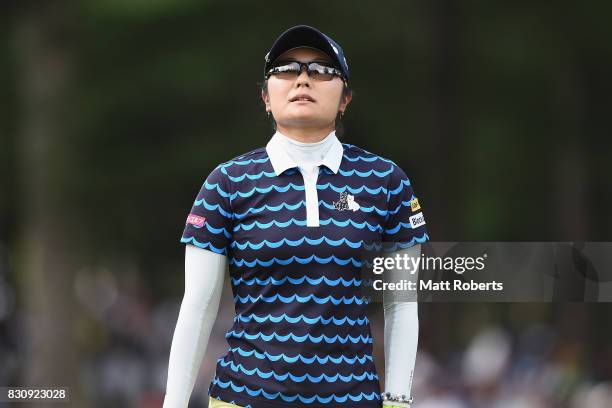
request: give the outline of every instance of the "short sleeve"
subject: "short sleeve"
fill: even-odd
[[[229,255],[233,226],[233,213],[231,209],[230,181],[221,164],[208,175],[199,192],[187,217],[183,233],[180,242],[194,245],[220,254]]]
[[[387,213],[385,219],[385,224],[382,235],[382,241],[400,243],[401,248],[405,248],[410,247],[418,243],[423,243],[429,239],[426,227],[426,224],[422,209],[418,199],[415,195],[411,183],[404,171],[398,166],[394,164],[392,172],[390,176],[387,188]]]

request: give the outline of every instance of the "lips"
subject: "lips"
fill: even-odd
[[[315,102],[315,99],[310,96],[311,95],[305,94],[300,94],[296,95],[290,99],[290,102],[303,101]]]

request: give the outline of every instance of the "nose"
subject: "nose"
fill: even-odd
[[[296,80],[296,85],[299,86],[302,84],[309,86],[310,80],[306,67],[302,67],[298,76]]]

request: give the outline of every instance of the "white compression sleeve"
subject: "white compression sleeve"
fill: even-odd
[[[185,290],[171,346],[166,390],[163,408],[187,408],[193,388],[218,310],[228,260],[226,256],[188,244],[185,253]]]
[[[384,330],[385,376],[385,392],[396,394],[411,396],[412,383],[417,351],[419,326],[417,302],[403,301],[394,300],[392,296],[383,296],[384,317],[385,321]],[[417,244],[398,253],[406,253],[409,257],[420,258],[421,245]],[[418,268],[409,280],[417,283]],[[409,406],[404,403],[392,403],[397,406]]]

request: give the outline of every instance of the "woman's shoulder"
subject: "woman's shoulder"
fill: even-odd
[[[387,157],[368,150],[362,147],[343,142],[344,151],[343,157],[348,161],[350,166],[365,172],[371,170],[378,175],[383,176],[387,183],[395,185],[395,184],[409,179],[406,171],[394,161]]]
[[[228,160],[219,164],[219,166],[225,166],[238,163],[236,162],[242,162],[252,160],[256,160],[263,159],[267,157],[267,153],[265,147],[260,147],[235,156]]]
[[[269,160],[266,152],[265,147],[260,147],[235,156],[228,160],[219,163],[210,173],[209,177],[213,179],[228,179],[235,181],[236,177],[246,173],[261,171],[262,166]]]
[[[247,165],[253,163],[257,163],[257,161],[262,161],[259,159],[265,159],[267,156],[265,147],[259,147],[256,149],[250,150],[246,153],[242,153],[227,160],[218,164],[216,168],[226,168],[237,164],[242,166]]]
[[[371,165],[380,164],[387,167],[391,166],[395,170],[396,168],[401,170],[397,164],[392,160],[387,157],[365,149],[365,148],[351,144],[342,142],[344,152],[343,156],[349,161],[354,162],[363,162],[368,163]]]

